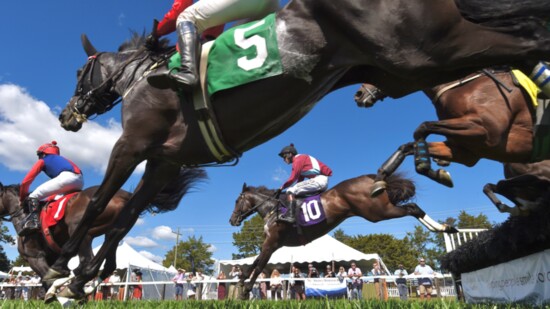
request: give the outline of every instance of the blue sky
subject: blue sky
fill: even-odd
[[[86,187],[99,184],[112,146],[120,133],[120,109],[116,108],[89,123],[78,133],[66,132],[59,125],[57,119],[59,113],[73,93],[76,85],[76,70],[86,62],[86,56],[80,44],[80,33],[86,33],[99,51],[116,51],[119,45],[130,36],[130,30],[150,32],[153,18],[161,19],[171,5],[171,1],[136,0],[116,0],[76,1],[72,0],[32,1],[1,1],[0,10],[2,47],[0,52],[0,181],[4,184],[19,183],[36,159],[35,151],[38,146],[52,140],[58,141],[62,154],[72,159],[84,170]],[[135,249],[157,260],[175,245],[175,235],[169,231],[179,228],[184,239],[191,235],[202,236],[205,242],[211,244],[215,259],[229,259],[236,250],[232,245],[232,233],[240,230],[229,225],[228,220],[243,183],[277,188],[288,177],[290,169],[277,155],[280,149],[292,142],[300,152],[314,155],[332,168],[334,172],[329,185],[363,174],[372,173],[402,144],[411,140],[414,129],[423,121],[437,119],[430,101],[420,92],[397,100],[387,99],[370,109],[359,109],[353,100],[353,96],[359,85],[354,85],[329,94],[303,119],[279,136],[244,154],[236,167],[208,168],[209,180],[183,199],[176,211],[155,216],[145,215],[125,238]],[[502,178],[502,168],[500,163],[483,160],[472,168],[454,164],[448,168],[455,182],[455,188],[447,188],[414,173],[412,158],[408,158],[401,169],[417,183],[417,203],[436,220],[443,220],[448,217],[456,217],[462,209],[473,215],[484,213],[493,222],[503,222],[507,216],[498,213],[481,191],[484,183],[497,181]],[[418,224],[417,220],[406,218],[373,224],[358,218],[351,218],[339,226],[348,234],[390,233],[401,239]],[[139,180],[139,170],[123,187],[127,190],[133,189]],[[3,246],[9,258],[14,260],[18,254],[15,247]],[[32,189],[45,180],[41,175],[33,184]],[[442,140],[439,136],[430,140]]]

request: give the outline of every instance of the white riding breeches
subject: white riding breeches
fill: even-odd
[[[184,21],[189,21],[195,24],[199,33],[209,28],[235,21],[243,19],[249,19],[251,20],[260,19],[277,10],[279,6],[279,0],[200,0],[190,6],[177,16],[177,24]]]
[[[298,196],[304,195],[307,193],[321,192],[325,191],[328,187],[328,176],[318,175],[318,176],[299,182],[292,186],[287,189],[286,192]]]
[[[56,177],[47,181],[39,186],[31,193],[29,195],[30,198],[35,198],[41,200],[55,194],[63,194],[72,192],[82,190],[84,183],[82,174],[77,174],[70,172],[66,171],[61,173]]]

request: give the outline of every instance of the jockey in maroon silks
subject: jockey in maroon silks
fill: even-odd
[[[56,194],[65,194],[81,190],[83,187],[83,176],[80,168],[71,161],[61,156],[56,140],[39,147],[37,151],[38,160],[33,166],[22,181],[20,189],[20,202],[25,205],[29,214],[23,225],[23,229],[19,232],[19,236],[25,236],[40,229],[38,217],[38,213],[40,209],[40,200]],[[32,192],[28,194],[30,186],[39,173],[43,172],[52,179],[40,185]]]
[[[215,37],[221,33],[225,24],[234,21],[246,19],[257,19],[262,18],[278,9],[279,0],[200,0],[193,4],[191,0],[175,0],[171,10],[165,15],[163,20],[158,24],[157,29],[148,36],[145,46],[154,46],[158,37],[177,30],[178,38],[177,47],[181,57],[181,66],[179,70],[172,70],[167,73],[151,73],[146,80],[153,86],[161,89],[165,88],[182,86],[190,91],[198,82],[198,59],[200,55],[200,46],[199,34],[204,38],[208,36]]]
[[[328,177],[332,176],[332,170],[322,162],[311,156],[306,154],[298,154],[296,148],[291,144],[283,148],[279,154],[287,164],[292,164],[292,171],[290,176],[286,182],[280,188],[281,191],[286,189],[287,197],[289,201],[289,209],[284,216],[279,216],[278,220],[290,223],[295,223],[296,202],[295,195],[303,195],[307,193],[315,193],[325,191],[328,187]]]

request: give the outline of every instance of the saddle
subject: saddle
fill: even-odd
[[[323,207],[321,201],[321,197],[320,192],[314,192],[313,195],[301,196],[296,196],[296,221],[295,225],[300,228],[301,227],[307,227],[315,225],[322,222],[326,220],[326,218]],[[281,214],[285,214],[289,209],[288,201],[285,194],[280,200],[278,211]]]
[[[81,192],[79,191],[63,195],[56,195],[48,197],[45,201],[40,203],[44,203],[39,217],[42,234],[48,245],[54,252],[60,253],[61,249],[53,237],[51,233],[51,229],[56,225],[63,219],[65,212],[66,206],[71,198]]]

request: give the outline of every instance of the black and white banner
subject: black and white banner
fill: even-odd
[[[466,302],[471,303],[484,302],[488,301],[495,302],[525,302],[531,304],[540,304],[550,302],[550,250],[544,251],[505,263],[461,275],[463,288]]]

